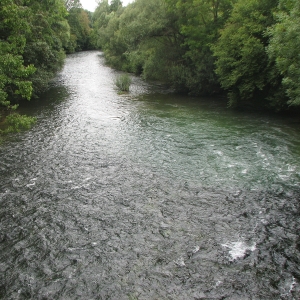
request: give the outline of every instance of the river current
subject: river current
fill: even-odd
[[[300,299],[300,204],[300,127],[297,119],[226,109],[226,100],[209,98],[191,98],[175,95],[158,84],[148,84],[133,76],[133,83],[128,94],[119,95],[114,84],[118,72],[106,67],[100,52],[93,51],[68,55],[64,67],[49,90],[37,101],[32,101],[22,108],[24,113],[37,117],[37,123],[31,130],[7,137],[0,147],[0,299],[88,299],[144,300],[151,299],[219,299],[237,300],[250,299]]]

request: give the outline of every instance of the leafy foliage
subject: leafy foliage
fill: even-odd
[[[6,117],[4,123],[4,128],[6,129],[0,130],[1,135],[2,134],[6,134],[19,132],[21,131],[30,129],[35,122],[36,122],[36,118],[18,114],[17,113],[13,113]]]
[[[260,101],[280,94],[280,78],[273,62],[269,60],[268,56],[265,50],[269,43],[269,40],[265,33],[266,28],[274,24],[274,20],[272,12],[278,6],[275,0],[262,0],[264,1],[253,0],[246,1],[239,0],[235,6],[231,16],[225,26],[218,41],[212,48],[217,59],[216,64],[217,68],[216,71],[219,76],[221,84],[224,89],[229,91],[229,98],[231,106],[251,101],[256,101],[255,105],[262,103],[267,106],[267,102]]]
[[[23,55],[25,64],[32,64],[38,69],[31,78],[35,95],[41,92],[46,88],[48,83],[57,71],[62,67],[65,55],[63,49],[64,46],[68,43],[69,35],[69,27],[66,20],[67,12],[65,7],[63,1],[59,0],[47,1],[40,1],[32,0],[27,3],[31,13],[30,20],[31,32],[26,38],[26,44]]]
[[[124,7],[115,4],[121,2],[117,0],[109,4],[108,0],[101,0],[93,17],[94,28],[92,34],[93,45],[103,50],[108,64],[118,69],[141,74],[143,78],[159,80],[168,83],[178,91],[195,95],[216,94],[227,91],[230,105],[247,105],[271,108],[278,110],[287,108],[287,104],[300,106],[299,69],[299,56],[297,52],[299,48],[299,1],[293,0],[138,0]]]
[[[40,0],[1,0],[0,5],[0,108],[8,110],[15,110],[22,100],[29,100],[34,96],[45,90],[49,82],[58,70],[62,67],[65,56],[64,49],[69,44],[70,36],[70,27],[67,20],[67,12],[64,0],[39,1]],[[2,133],[13,132],[28,128],[34,121],[34,119],[14,113],[15,114],[8,115],[4,121],[6,128]]]
[[[228,18],[234,1],[226,0],[177,0],[175,6],[171,6],[174,1],[168,0],[169,6],[173,13],[177,19],[178,28],[181,39],[181,47],[184,53],[181,56],[180,63],[173,65],[171,76],[175,82],[186,88],[189,93],[197,95],[202,94],[214,94],[220,92],[218,79],[214,71],[214,58],[209,45],[215,43],[218,37],[218,31],[223,25]]]
[[[2,0],[0,3],[0,106],[10,107],[14,104],[24,99],[30,100],[33,95],[37,95],[41,92],[45,90],[49,82],[58,70],[62,67],[65,56],[65,48],[70,52],[88,48],[90,30],[91,32],[90,19],[88,13],[81,8],[81,4],[79,0],[53,0],[49,1],[29,0]]]
[[[84,9],[80,8],[71,8],[68,15],[67,19],[70,26],[71,35],[71,39],[66,49],[69,53],[73,53],[71,52],[86,50],[90,48],[90,39],[89,41],[91,30],[91,22],[88,14]]]
[[[11,0],[3,0],[0,5],[0,105],[9,107],[11,103],[9,98],[21,98],[30,99],[32,94],[32,83],[28,80],[29,76],[35,72],[35,68],[32,64],[24,65],[23,53],[26,45],[26,37],[30,30],[30,26],[25,20],[29,15],[30,13],[28,9],[22,9]]]
[[[228,16],[231,1],[191,0],[138,0],[122,9],[120,5],[117,10],[112,10],[107,1],[103,0],[99,4],[94,16],[94,44],[103,49],[108,63],[116,68],[140,74],[147,79],[161,80],[173,86],[176,90],[188,92],[195,94],[213,94],[220,90],[217,78],[214,72],[214,60],[209,45],[216,40],[218,30]],[[204,20],[201,16],[205,15]]]
[[[29,100],[44,90],[53,76],[63,65],[65,53],[89,49],[95,47],[103,50],[108,64],[123,71],[141,74],[143,78],[163,81],[178,91],[195,95],[216,94],[226,90],[231,105],[242,105],[250,103],[254,106],[272,107],[278,110],[284,109],[289,105],[300,106],[300,58],[298,54],[300,46],[300,3],[296,0],[137,0],[123,8],[121,0],[100,0],[94,14],[82,9],[80,0],[1,0],[0,5],[0,106],[12,109],[14,105],[25,99]]]
[[[3,0],[0,4],[0,68],[0,104],[8,107],[12,103],[16,103],[23,99],[30,100],[33,94],[36,94],[44,90],[50,80],[63,64],[64,56],[63,46],[68,43],[69,37],[69,26],[66,20],[67,12],[63,0],[44,1],[32,0]]]
[[[296,0],[287,1],[287,0],[280,1],[279,10],[275,15],[277,23],[273,25],[269,32],[271,39],[268,48],[269,58],[276,61],[276,65],[280,73],[283,77],[282,83],[289,98],[288,104],[295,106],[300,106],[300,57],[299,53],[300,45],[300,2]]]

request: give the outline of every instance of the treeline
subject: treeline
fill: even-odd
[[[229,104],[233,106],[249,105],[282,110],[300,105],[300,2],[296,0],[137,0],[123,8],[121,0],[100,0],[95,12],[91,13],[83,9],[79,0],[1,0],[0,5],[0,108],[15,109],[21,100],[30,99],[45,90],[50,80],[61,67],[66,53],[96,48],[103,50],[108,64],[118,69],[138,74],[146,79],[157,80],[167,83],[178,92],[193,95],[214,95],[224,93],[228,94]]]
[[[159,80],[169,84],[179,92],[195,95],[212,95],[226,92],[230,105],[249,105],[282,110],[300,105],[300,0],[136,0],[124,8],[120,0],[101,0],[93,16],[93,31],[91,35],[93,45],[103,50],[107,61],[113,67],[138,74],[147,79]]]
[[[0,107],[11,110],[16,108],[18,103],[24,99],[28,100],[42,92],[47,86],[50,80],[61,67],[64,61],[65,53],[88,49],[90,47],[89,36],[91,30],[91,14],[82,9],[79,0],[1,0],[0,5]]]

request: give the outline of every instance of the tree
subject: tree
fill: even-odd
[[[164,80],[168,78],[167,69],[174,59],[174,53],[176,53],[176,49],[173,31],[170,25],[170,19],[167,15],[167,7],[164,0],[138,0],[129,5],[124,8],[119,5],[118,11],[112,11],[106,0],[100,2],[98,7],[95,12],[94,31],[98,47],[101,47],[104,51],[107,62],[113,66],[124,70],[133,72],[140,73],[146,78],[157,79]]]
[[[214,71],[214,58],[209,45],[217,39],[219,29],[228,17],[231,6],[232,0],[138,0],[122,9],[120,4],[118,10],[111,8],[113,4],[116,9],[115,0],[110,7],[107,0],[102,0],[99,4],[94,15],[94,31],[93,36],[94,44],[103,49],[108,63],[117,68],[136,73],[141,73],[144,78],[160,80],[170,84],[178,91],[193,94],[212,94],[220,91],[217,77]]]
[[[266,106],[271,105],[279,107],[285,103],[281,85],[281,77],[275,66],[274,62],[270,61],[265,50],[269,43],[269,39],[266,33],[266,28],[274,24],[273,11],[277,8],[278,1],[270,0],[251,0],[247,1],[239,0],[234,7],[231,17],[227,21],[218,41],[212,48],[217,59],[216,64],[216,72],[219,76],[220,81],[223,88],[228,91],[230,105],[238,105],[244,103],[249,103]]]
[[[91,30],[91,26],[89,16],[87,12],[84,9],[80,8],[73,8],[69,10],[69,13],[67,18],[70,26],[71,36],[71,41],[72,41],[67,48],[67,51],[70,52],[85,50],[87,50],[90,46],[90,39],[89,41]]]
[[[299,53],[300,45],[300,2],[296,0],[281,0],[279,6],[279,11],[275,15],[277,23],[273,25],[269,32],[271,39],[268,48],[269,58],[276,61],[276,65],[280,73],[283,77],[282,84],[289,98],[288,105],[299,106],[300,104],[300,57]]]
[[[100,33],[107,25],[109,21],[109,20],[108,16],[110,12],[110,7],[108,3],[108,0],[101,0],[98,4],[98,5],[94,13],[92,18],[93,24],[93,30],[91,33],[91,42],[94,47],[102,50],[105,43],[103,38],[102,40],[102,33]]]
[[[177,88],[185,90],[191,94],[197,95],[202,94],[214,94],[220,92],[219,82],[214,70],[214,64],[215,60],[210,49],[210,45],[216,42],[218,36],[218,32],[228,18],[233,4],[236,1],[228,0],[177,0],[175,5],[173,0],[167,0],[170,8],[177,17],[178,28],[181,38],[181,46],[184,52],[179,63],[173,64],[173,68],[171,75]]]
[[[118,7],[122,7],[122,1],[120,0],[111,0],[110,9],[111,12],[116,11],[120,8]]]
[[[30,99],[32,95],[41,92],[46,86],[57,70],[62,66],[64,57],[63,45],[68,42],[69,36],[69,27],[66,20],[66,11],[63,0],[42,1],[34,0],[3,0],[0,4],[0,91],[0,103],[7,106],[18,102],[23,99]]]
[[[30,31],[30,27],[27,21],[26,21],[30,14],[30,11],[19,6],[12,0],[3,0],[0,4],[0,105],[8,107],[11,105],[11,100],[16,99],[30,99],[33,91],[32,82],[28,79],[36,70],[34,66],[30,64],[24,64],[23,55],[26,44],[26,36]]]
[[[48,83],[59,69],[62,67],[65,57],[64,48],[68,43],[70,36],[70,29],[66,20],[67,12],[63,0],[40,1],[38,0],[24,0],[24,3],[30,12],[30,16],[27,20],[30,27],[30,34],[26,34],[26,44],[24,50],[23,58],[25,63],[34,65],[37,70],[30,78],[33,84],[35,96],[41,92],[47,87]]]
[[[167,7],[164,1],[158,0],[144,1],[146,0],[139,0],[126,7],[120,18],[120,25],[119,36],[125,49],[124,53],[125,65],[128,71],[138,73],[142,73],[143,78],[154,79],[165,81],[168,79],[168,68],[173,61],[177,59],[177,48],[174,42],[174,33],[170,25],[170,19],[168,16]]]

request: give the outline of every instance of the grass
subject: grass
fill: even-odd
[[[131,86],[132,81],[131,77],[127,74],[121,74],[123,75],[119,75],[116,79],[115,84],[120,92],[129,92],[130,84]]]

